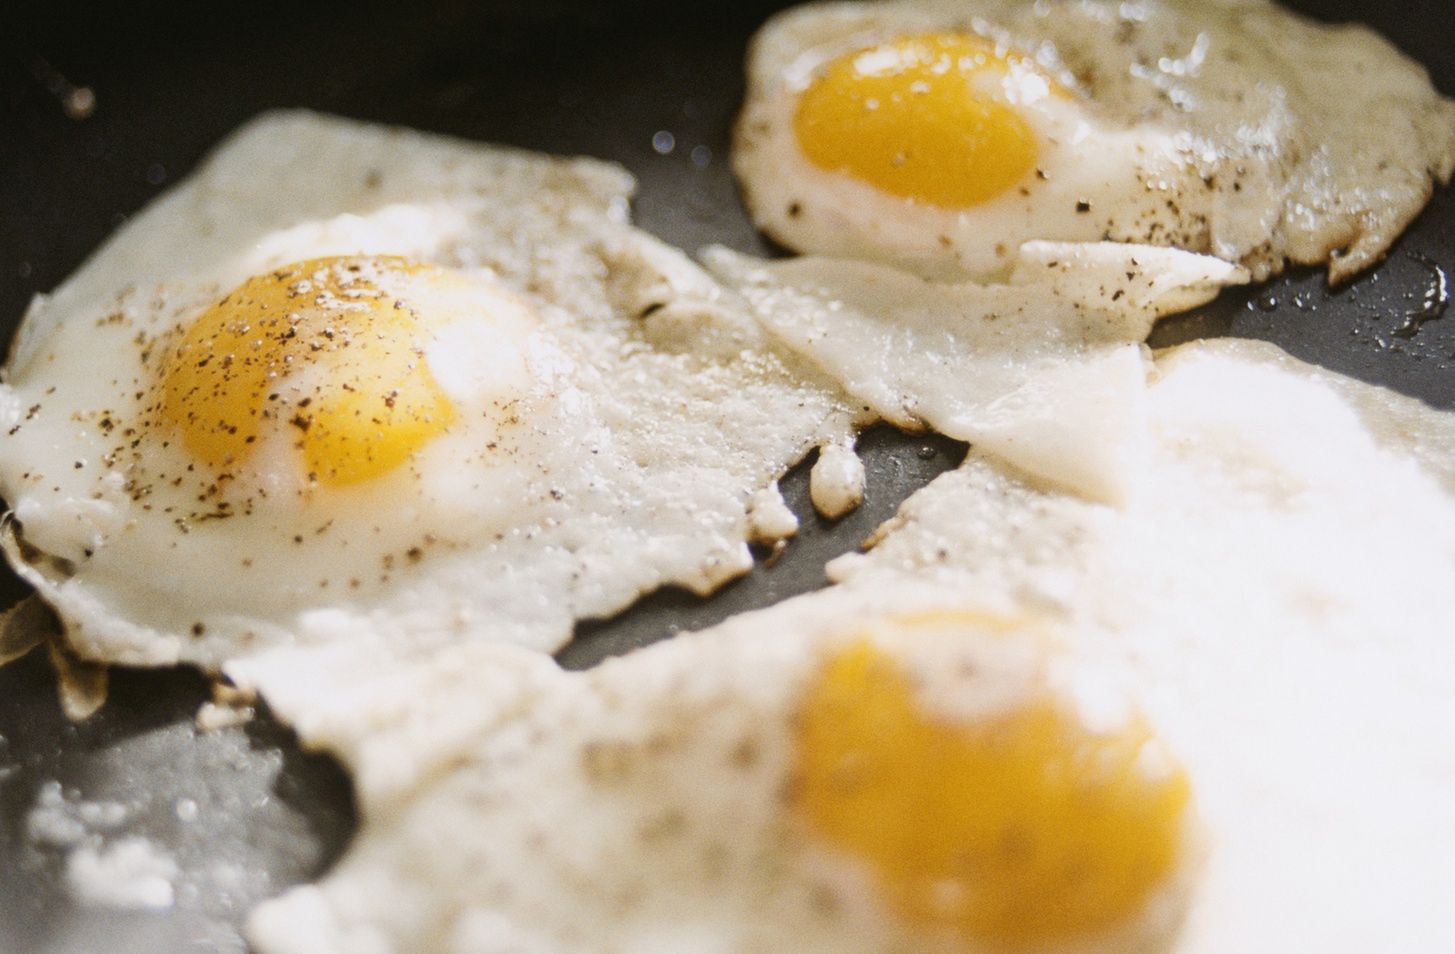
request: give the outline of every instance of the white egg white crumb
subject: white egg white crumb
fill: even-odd
[[[958,269],[980,274],[1005,268],[1020,243],[1032,239],[1087,241],[1102,239],[1175,246],[1240,262],[1261,279],[1291,263],[1328,265],[1331,280],[1346,279],[1378,260],[1455,166],[1455,104],[1435,92],[1425,70],[1367,27],[1316,23],[1265,0],[1145,0],[1123,3],[1089,0],[902,0],[884,3],[810,3],[774,16],[756,35],[747,64],[748,95],[735,137],[733,161],[755,221],[776,239],[801,252],[873,258],[935,271]],[[797,144],[792,125],[799,94],[828,60],[911,33],[972,33],[1035,61],[1072,92],[1069,102],[1050,97],[1042,109],[1020,109],[1032,118],[1040,145],[1036,174],[1021,187],[966,210],[945,209],[889,195],[866,183],[813,165]]]
[[[138,837],[126,837],[104,845],[82,845],[67,855],[66,878],[71,895],[84,905],[123,910],[164,910],[173,907],[175,895],[174,880],[178,875],[178,868],[174,859],[152,841]]]
[[[235,134],[194,175],[133,218],[64,285],[33,303],[13,348],[0,396],[0,492],[12,507],[6,554],[64,618],[72,646],[92,659],[152,666],[186,660],[209,667],[278,645],[352,640],[357,630],[394,634],[380,645],[400,654],[466,636],[513,641],[548,651],[568,640],[575,619],[614,613],[642,593],[673,583],[704,594],[750,567],[748,500],[816,445],[848,437],[855,416],[837,395],[776,351],[742,304],[684,256],[626,223],[632,178],[618,167],[586,159],[557,159],[299,112],[266,114]],[[423,355],[462,419],[396,470],[360,485],[291,493],[284,467],[228,513],[216,505],[211,471],[139,424],[151,398],[156,357],[169,335],[245,279],[292,262],[325,256],[385,254],[443,266],[512,313],[508,332],[456,322]],[[469,387],[502,387],[501,396],[470,397]],[[495,432],[475,421],[502,418]]]
[[[1073,627],[1078,657],[1124,664],[1137,698],[1190,771],[1212,847],[1204,880],[1178,951],[1193,954],[1246,950],[1435,950],[1451,930],[1439,887],[1455,880],[1455,818],[1447,809],[1455,720],[1445,681],[1455,664],[1447,598],[1455,589],[1455,415],[1301,364],[1269,345],[1229,340],[1188,345],[1159,356],[1147,397],[1151,441],[1144,479],[1123,506],[1114,508],[1047,490],[972,452],[964,465],[913,496],[880,532],[873,550],[830,563],[830,577],[852,588],[886,589],[908,579],[1034,608]]]
[[[864,498],[866,476],[863,463],[852,446],[842,443],[832,443],[819,448],[819,455],[810,472],[810,499],[816,511],[826,519],[837,519],[857,508]]]
[[[796,533],[799,525],[798,518],[788,506],[776,482],[754,494],[749,503],[748,513],[753,542],[765,545],[772,545],[788,539]]]
[[[479,646],[477,666],[535,667],[537,679],[509,718],[497,717],[453,745],[450,758],[405,800],[391,787],[380,793],[363,777],[358,789],[365,825],[348,854],[321,883],[297,888],[254,911],[248,935],[263,954],[340,954],[364,950],[385,954],[510,950],[521,954],[763,950],[897,952],[953,950],[891,915],[867,870],[816,841],[787,804],[794,757],[793,724],[806,684],[833,652],[867,636],[906,668],[927,708],[962,720],[988,717],[1015,705],[1035,683],[1047,645],[1002,634],[953,641],[937,631],[893,630],[887,635],[865,627],[876,616],[960,605],[958,595],[911,585],[875,592],[837,588],[736,618],[710,631],[666,641],[584,673],[551,672],[511,647]],[[1087,943],[1076,951],[1124,951],[1126,938],[1161,939],[1175,922],[1188,886],[1177,874],[1117,943]],[[378,729],[369,722],[337,725],[349,737],[339,750],[357,768],[358,745]],[[441,714],[425,693],[397,697]],[[283,714],[311,704],[301,695],[283,703]]]
[[[102,832],[109,832],[123,823],[128,815],[127,806],[110,800],[90,801],[82,800],[65,791],[60,782],[52,780],[42,784],[36,794],[34,803],[25,818],[25,833],[31,842],[57,848],[71,848]]]
[[[194,718],[194,722],[199,732],[212,732],[245,725],[251,721],[257,713],[254,707],[245,705],[226,705],[208,701],[201,704]]]
[[[768,263],[717,248],[706,255],[709,268],[750,302],[759,321],[783,345],[810,362],[885,419],[912,430],[928,426],[994,454],[1041,479],[1103,500],[1122,500],[1137,475],[1145,424],[1142,403],[1146,366],[1140,346],[1159,317],[1209,301],[1222,287],[1247,281],[1246,270],[1208,256],[1147,246],[1035,242],[1027,244],[1007,281],[989,284],[932,282],[886,265],[811,257]]]

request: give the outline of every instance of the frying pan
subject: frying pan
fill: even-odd
[[[8,339],[32,294],[53,288],[119,223],[187,171],[230,130],[266,107],[299,106],[556,153],[591,155],[623,163],[640,178],[637,224],[689,252],[714,241],[756,254],[781,254],[754,231],[742,210],[726,163],[730,125],[741,98],[743,49],[750,34],[778,4],[767,0],[695,7],[650,0],[509,3],[442,0],[420,5],[320,4],[303,10],[268,2],[200,10],[182,2],[53,7],[13,19],[0,54],[0,319]],[[193,671],[116,671],[107,708],[83,724],[69,725],[58,709],[50,664],[38,651],[0,672],[0,953],[243,951],[237,927],[252,903],[320,874],[342,853],[356,824],[347,778],[332,759],[305,753],[265,710],[248,726],[199,735],[191,723],[208,685]],[[1226,334],[1272,340],[1300,358],[1422,398],[1436,406],[1455,407],[1455,319],[1442,318],[1445,273],[1455,267],[1455,194],[1442,192],[1382,265],[1341,290],[1329,290],[1318,273],[1299,270],[1260,288],[1229,292],[1199,313],[1162,323],[1153,344]],[[861,441],[869,473],[868,503],[833,525],[816,519],[807,503],[806,465],[793,470],[783,487],[804,528],[785,554],[706,601],[672,589],[655,594],[613,620],[583,622],[559,661],[572,668],[823,585],[825,559],[852,549],[912,491],[959,462],[966,448],[947,439],[875,428]],[[137,834],[162,847],[178,864],[175,905],[164,913],[124,913],[76,904],[65,888],[63,851],[47,822],[76,815],[82,802],[122,805],[120,822],[89,826],[111,842]],[[1444,0],[1364,3],[1301,0],[1291,5],[1321,19],[1364,19],[1429,67],[1442,91],[1455,94],[1455,26]],[[24,586],[7,573],[0,580],[0,606],[24,596]]]

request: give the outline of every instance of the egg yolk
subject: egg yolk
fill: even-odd
[[[805,693],[798,725],[796,806],[817,835],[868,864],[892,907],[908,921],[977,945],[1013,950],[1086,938],[1114,928],[1133,917],[1180,860],[1190,788],[1184,771],[1143,758],[1152,735],[1139,719],[1110,734],[1092,732],[1055,702],[1049,691],[993,718],[964,724],[919,708],[911,682],[884,654],[864,640],[831,659]]]
[[[1003,55],[981,38],[960,34],[913,35],[833,59],[800,95],[793,123],[800,148],[813,164],[827,171],[846,173],[892,195],[950,209],[965,209],[995,198],[1026,178],[1035,167],[1038,146],[1034,132],[1012,103],[1007,89],[1015,89],[1019,101],[1062,91],[1022,58]]]
[[[421,343],[427,326],[410,302],[411,291],[427,292],[444,270],[394,257],[341,257],[305,261],[250,278],[195,320],[170,354],[162,375],[160,416],[179,430],[186,450],[219,471],[249,459],[268,426],[286,426],[313,482],[349,485],[383,475],[403,463],[450,424],[456,412],[425,364]]]

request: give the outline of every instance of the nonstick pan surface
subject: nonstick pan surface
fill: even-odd
[[[228,132],[264,108],[298,106],[555,153],[590,155],[623,163],[640,178],[636,223],[689,252],[715,241],[752,253],[779,254],[750,226],[726,164],[730,126],[742,96],[742,54],[751,33],[778,4],[594,3],[582,0],[514,4],[458,0],[417,5],[320,4],[298,10],[289,5],[79,4],[8,22],[0,46],[0,320],[8,340],[31,295],[54,288],[122,221],[190,169]],[[264,713],[246,727],[198,735],[191,723],[208,685],[192,670],[114,672],[108,707],[82,725],[67,724],[55,701],[54,676],[44,654],[36,652],[0,672],[0,954],[131,954],[244,949],[236,928],[252,903],[319,874],[342,852],[356,823],[347,778],[334,761],[301,752],[289,732]],[[1315,272],[1297,272],[1259,288],[1229,293],[1198,314],[1163,323],[1153,344],[1226,334],[1272,340],[1299,358],[1455,408],[1455,319],[1437,317],[1455,261],[1455,195],[1442,191],[1384,264],[1345,288],[1331,292]],[[963,444],[876,427],[861,441],[870,475],[867,505],[835,525],[818,520],[807,505],[806,467],[795,469],[784,488],[805,529],[781,558],[707,600],[669,589],[612,620],[584,623],[560,662],[577,669],[640,645],[823,585],[825,559],[852,549],[910,493],[962,458]],[[78,815],[80,802],[120,804],[122,821],[87,827],[110,842],[135,833],[163,847],[179,864],[174,907],[165,913],[123,913],[76,904],[65,889],[63,839],[45,822]],[[1455,23],[1444,0],[1353,4],[1314,0],[1291,5],[1321,19],[1364,19],[1429,67],[1439,88],[1455,95]],[[0,606],[21,599],[26,588],[7,572],[0,579]],[[1413,316],[1428,318],[1411,337],[1395,333]]]

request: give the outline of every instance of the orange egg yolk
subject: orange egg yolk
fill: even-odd
[[[412,290],[424,293],[443,270],[393,257],[343,257],[308,260],[250,278],[197,318],[168,356],[162,375],[160,415],[179,431],[187,452],[222,472],[249,459],[268,430],[283,426],[301,455],[310,480],[333,485],[353,484],[383,475],[404,462],[453,422],[454,409],[428,369],[421,347],[427,328],[410,301]]]
[[[1012,80],[1034,77],[1037,91],[1064,93],[1022,58],[1000,54],[993,45],[977,37],[961,34],[930,34],[905,37],[833,59],[800,95],[793,123],[801,151],[820,169],[848,174],[891,195],[949,209],[969,208],[995,198],[1025,179],[1035,168],[1038,150],[1036,134],[1010,100],[1006,86],[1024,87]]]
[[[1169,876],[1182,855],[1190,786],[1182,769],[1142,757],[1153,736],[1139,719],[1110,734],[1092,732],[1046,693],[994,718],[962,723],[920,708],[911,682],[888,657],[865,640],[830,660],[805,693],[798,727],[796,806],[813,831],[837,848],[866,862],[891,906],[912,924],[957,937],[964,943],[1014,951],[1091,937],[1125,924]]]

